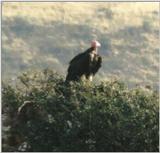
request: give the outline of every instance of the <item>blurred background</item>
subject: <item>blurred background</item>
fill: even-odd
[[[90,43],[92,39],[96,39],[100,42],[102,46],[99,50],[99,54],[103,57],[103,63],[102,67],[94,79],[94,82],[111,79],[111,78],[116,77],[125,82],[130,87],[138,85],[149,85],[158,90],[159,53],[159,21],[158,17],[159,9],[159,3],[153,2],[81,2],[3,2],[2,7],[2,80],[6,81],[13,80],[21,73],[28,70],[48,68],[52,69],[61,75],[65,77],[69,61],[77,54],[85,50],[90,47]]]

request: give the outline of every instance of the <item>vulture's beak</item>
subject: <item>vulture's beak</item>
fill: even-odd
[[[102,46],[101,45],[99,42],[98,42],[96,42],[96,46],[97,48]]]

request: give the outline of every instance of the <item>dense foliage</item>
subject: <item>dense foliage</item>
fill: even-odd
[[[159,124],[158,93],[150,89],[138,88],[129,90],[124,84],[116,80],[111,80],[97,85],[87,82],[83,82],[66,84],[60,76],[50,70],[47,69],[40,72],[24,73],[17,79],[15,85],[2,84],[3,118],[3,126],[2,130],[3,142],[3,151],[83,151],[158,151],[158,142],[159,138],[158,133]],[[26,101],[33,102],[34,104],[33,109],[26,114],[19,120],[17,117],[18,108]]]

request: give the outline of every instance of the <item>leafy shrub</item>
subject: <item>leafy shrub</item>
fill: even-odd
[[[138,88],[130,90],[126,88],[124,84],[116,80],[113,80],[96,85],[91,83],[83,82],[66,84],[62,78],[51,70],[46,69],[45,71],[39,72],[24,73],[18,78],[16,86],[2,84],[3,117],[7,116],[3,123],[3,147],[3,151],[53,151],[158,151],[158,110],[158,96],[157,92],[150,90],[146,90]],[[19,108],[26,101],[32,102],[40,108],[39,114],[34,112],[33,118],[24,118],[26,121],[18,121],[16,116]]]

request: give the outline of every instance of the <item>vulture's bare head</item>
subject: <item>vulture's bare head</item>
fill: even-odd
[[[101,46],[101,45],[98,41],[94,40],[91,42],[91,47],[95,48],[94,49],[95,54],[97,54],[99,46],[100,48]]]

